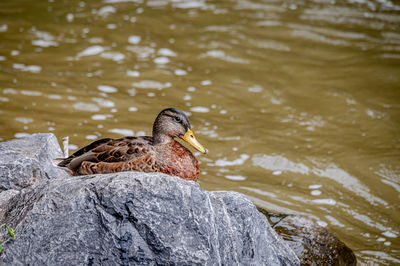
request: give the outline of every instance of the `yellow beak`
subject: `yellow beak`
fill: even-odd
[[[195,137],[193,131],[190,129],[189,128],[183,137],[181,137],[181,138],[188,143],[197,150],[204,154],[207,154],[208,150],[203,147],[198,141]]]

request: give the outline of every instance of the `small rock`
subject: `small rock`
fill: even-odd
[[[356,265],[357,263],[356,257],[352,250],[327,230],[323,227],[320,226],[314,221],[305,217],[297,215],[288,215],[271,213],[260,207],[256,208],[267,217],[272,227],[295,252],[299,259],[300,259],[301,265]]]

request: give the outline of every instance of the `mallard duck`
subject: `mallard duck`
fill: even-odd
[[[175,140],[176,137],[181,138],[202,153],[206,154],[207,150],[199,143],[195,137],[188,119],[184,112],[174,108],[167,108],[160,112],[154,122],[152,136],[132,137],[126,137],[118,139],[105,138],[92,143],[59,162],[57,166],[64,167],[70,171],[72,175],[83,175],[129,171],[148,172],[160,172],[179,177],[184,179],[197,181],[199,174],[199,165],[195,156],[185,147]]]

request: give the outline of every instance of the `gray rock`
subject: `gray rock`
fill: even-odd
[[[27,153],[30,158],[48,158],[33,164],[43,178],[52,180],[24,188],[2,178],[0,185],[4,188],[17,188],[20,192],[7,195],[0,192],[0,202],[12,197],[13,207],[8,209],[1,222],[5,222],[15,229],[16,240],[6,238],[5,234],[0,235],[3,241],[4,250],[0,257],[0,264],[11,265],[194,265],[299,265],[299,261],[295,254],[273,230],[266,219],[247,198],[241,194],[233,192],[208,192],[201,189],[197,183],[158,173],[139,173],[127,172],[114,174],[72,177],[66,177],[46,161],[54,158],[54,154],[36,156],[29,152],[18,150],[19,155],[14,158],[20,162],[25,162],[23,158]],[[14,164],[7,163],[5,167],[0,157],[0,164],[4,172],[13,172]],[[30,142],[42,139],[42,135],[31,137]],[[27,165],[21,173],[26,176],[30,173]],[[52,142],[51,137],[46,140]]]
[[[339,265],[348,266],[357,264],[357,260],[354,252],[325,228],[320,226],[314,221],[305,217],[297,215],[290,215],[271,213],[260,207],[257,209],[267,217],[272,227],[295,252],[302,265]]]
[[[2,262],[6,264],[23,265],[72,265],[81,264],[132,265],[136,264],[187,265],[294,265],[299,263],[294,253],[274,232],[263,215],[258,212],[253,204],[242,195],[232,192],[205,192],[195,183],[162,174],[126,173],[63,179],[56,180],[41,188],[39,192],[21,196],[22,203],[27,198],[35,202],[22,218],[19,208],[13,209],[8,217],[14,217],[11,223],[15,225],[16,240],[7,242]]]
[[[50,179],[53,178],[67,177],[68,175],[64,171],[53,166],[51,160],[55,158],[63,156],[56,138],[53,134],[35,134],[30,136],[1,143],[0,146],[0,192],[10,189],[20,190]]]
[[[0,224],[2,224],[1,221],[2,221],[6,218],[5,217],[9,210],[11,210],[14,206],[14,204],[12,203],[16,202],[15,197],[20,193],[18,190],[10,189],[0,193]]]

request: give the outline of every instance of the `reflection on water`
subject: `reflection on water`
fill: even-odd
[[[338,236],[355,251],[361,263],[400,264],[400,212],[399,208],[400,188],[400,119],[400,4],[394,1],[249,1],[201,1],[116,0],[59,2],[51,0],[38,2],[25,0],[0,3],[0,139],[5,140],[37,132],[52,132],[59,137],[70,136],[70,149],[74,150],[91,141],[106,137],[150,135],[154,118],[161,109],[172,106],[187,111],[198,139],[211,151],[206,156],[196,153],[201,163],[200,186],[210,190],[222,189],[240,191],[256,203],[272,211],[305,215],[314,219]]]

